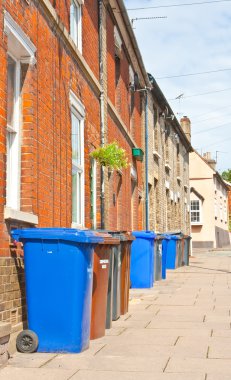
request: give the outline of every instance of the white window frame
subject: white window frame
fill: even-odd
[[[72,160],[72,175],[74,171],[81,174],[80,183],[80,187],[77,186],[76,190],[78,202],[76,205],[76,211],[77,219],[73,221],[73,214],[72,217],[72,228],[83,228],[85,224],[85,193],[84,184],[85,180],[84,163],[84,127],[85,109],[83,105],[76,95],[71,91],[70,93],[70,97],[71,117],[73,113],[73,115],[77,118],[79,122],[80,134],[80,164],[73,164]],[[80,218],[78,221],[78,203],[81,208]]]
[[[80,52],[82,53],[82,6],[85,2],[82,0],[71,0],[70,11],[70,35],[73,41]]]
[[[13,57],[11,53],[7,55],[15,62],[14,95],[14,104],[13,125],[7,125],[7,175],[6,198],[6,206],[15,210],[20,210],[20,204],[21,164],[21,130],[21,98],[20,93],[21,65],[20,61]]]
[[[97,163],[95,159],[92,159],[92,206],[93,218],[92,222],[93,226],[93,229],[96,229],[97,225],[97,217],[96,219],[97,211]]]
[[[192,225],[201,225],[203,224],[202,219],[202,203],[200,199],[192,199],[190,202],[190,220]],[[198,212],[199,214],[199,220],[195,222],[196,221],[192,221],[192,213],[194,212]],[[192,210],[192,202],[198,202],[199,206],[199,210]]]
[[[7,37],[7,46],[8,48],[7,55],[16,62],[15,75],[14,97],[15,99],[14,106],[13,125],[7,125],[7,161],[6,168],[7,172],[6,199],[6,205],[4,211],[4,218],[25,221],[29,223],[36,224],[38,223],[38,218],[36,215],[20,211],[21,170],[21,125],[22,121],[21,116],[21,101],[20,97],[21,73],[21,63],[33,65],[36,63],[35,53],[37,48],[34,45],[8,12],[4,11],[4,32]]]

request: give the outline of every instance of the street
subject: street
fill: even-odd
[[[231,380],[231,310],[231,249],[230,251],[197,253],[190,261],[190,266],[180,268],[174,271],[168,271],[167,280],[156,283],[153,289],[141,290],[131,290],[130,297],[129,313],[113,323],[113,328],[106,331],[106,336],[90,343],[90,349],[81,354],[23,354],[15,353],[9,361],[8,365],[0,370],[0,380],[39,380],[43,379],[52,380],[155,380]]]

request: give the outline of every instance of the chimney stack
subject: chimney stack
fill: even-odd
[[[191,123],[190,119],[186,116],[183,116],[180,121],[181,126],[189,142],[191,142]]]
[[[216,170],[216,162],[213,158],[212,160],[211,153],[212,152],[207,152],[203,154],[203,157],[211,168],[214,170]]]

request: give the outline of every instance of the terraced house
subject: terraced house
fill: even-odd
[[[148,131],[149,135],[148,152],[149,163],[148,170],[148,189],[149,209],[150,229],[159,232],[180,232],[190,235],[190,200],[189,177],[189,152],[193,151],[190,141],[191,136],[190,127],[190,122],[187,117],[183,117],[180,124],[173,112],[164,95],[153,77],[149,75],[152,86],[149,96],[149,118]]]
[[[15,246],[10,237],[10,231],[15,228],[40,227],[105,228],[115,230],[140,230],[146,227],[145,220],[150,220],[150,228],[160,231],[180,229],[189,233],[188,198],[188,154],[190,145],[182,129],[175,119],[171,120],[172,112],[158,86],[147,75],[133,31],[122,0],[69,0],[65,1],[45,0],[0,0],[0,206],[0,321],[12,323],[12,340],[26,320],[23,254],[19,246]],[[93,160],[90,155],[95,149],[115,141],[125,150],[130,165],[125,169],[112,171]],[[142,154],[148,152],[146,161],[142,161]],[[148,145],[145,131],[149,133],[150,141]],[[151,213],[147,216],[149,205]]]
[[[44,227],[53,226],[121,229],[125,230],[143,228],[143,188],[142,163],[132,157],[132,147],[143,147],[142,110],[143,94],[133,91],[134,81],[138,76],[141,87],[149,83],[132,31],[128,26],[126,13],[115,11],[124,8],[122,1],[117,2],[82,0],[60,2],[44,0],[0,1],[0,58],[1,62],[0,79],[0,214],[1,321],[11,321],[15,331],[22,328],[22,323],[26,318],[22,252],[14,247],[10,238],[10,229],[34,226]],[[104,170],[90,158],[90,154],[96,147],[115,141],[125,150],[131,166],[121,172]]]

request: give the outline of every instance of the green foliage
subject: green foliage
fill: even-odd
[[[231,169],[228,169],[221,174],[221,175],[223,179],[231,183]]]
[[[111,169],[117,169],[115,170],[126,168],[128,165],[128,158],[127,158],[125,150],[123,148],[119,147],[118,143],[114,141],[114,142],[98,148],[89,155],[96,160],[102,166],[108,167]]]

